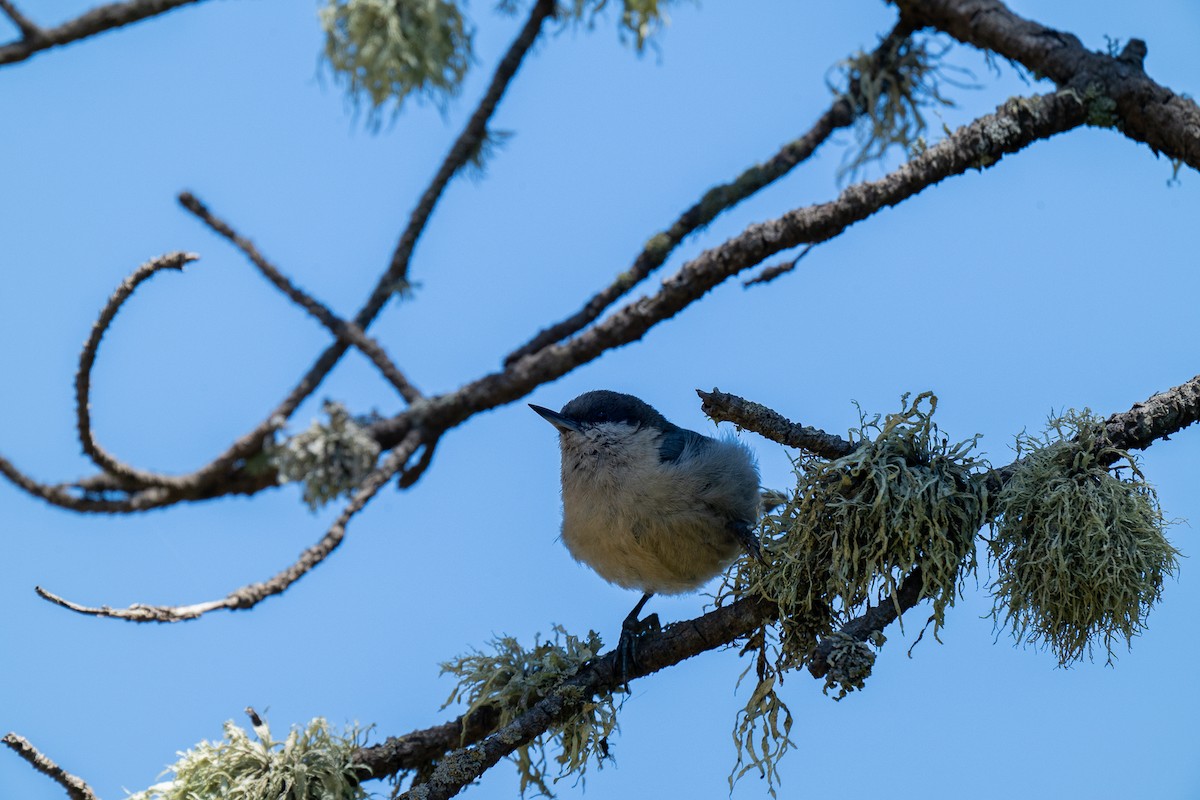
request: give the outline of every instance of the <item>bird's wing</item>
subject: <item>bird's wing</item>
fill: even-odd
[[[694,451],[711,445],[711,439],[693,431],[675,426],[665,432],[659,444],[659,461],[665,463],[678,461],[686,448],[690,447]]]

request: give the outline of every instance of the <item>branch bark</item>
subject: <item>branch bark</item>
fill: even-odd
[[[160,15],[180,7],[203,1],[199,0],[128,0],[98,6],[73,19],[52,28],[42,28],[34,25],[26,20],[27,25],[22,25],[18,17],[12,15],[11,4],[6,2],[6,11],[22,29],[23,38],[0,47],[0,66],[25,60],[41,51],[68,44],[151,17]]]
[[[37,771],[49,777],[65,789],[71,800],[97,800],[96,796],[88,784],[78,777],[64,770],[53,761],[39,751],[26,739],[11,731],[0,740],[27,762]]]

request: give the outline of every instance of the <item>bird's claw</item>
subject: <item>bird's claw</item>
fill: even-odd
[[[620,684],[628,691],[628,677],[640,668],[637,651],[637,643],[639,639],[649,633],[657,633],[662,629],[658,615],[654,613],[640,620],[633,616],[626,619],[623,624],[620,638],[616,650],[617,677]]]

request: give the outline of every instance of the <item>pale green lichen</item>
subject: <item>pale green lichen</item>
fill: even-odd
[[[623,40],[631,36],[638,52],[644,51],[645,46],[670,23],[665,9],[673,0],[621,0],[620,9],[619,32]],[[594,26],[595,18],[609,7],[609,0],[561,0],[560,5],[560,15],[578,20],[586,20],[586,24],[590,27]]]
[[[348,95],[357,106],[367,105],[372,121],[378,122],[380,111],[391,101],[399,111],[405,99],[413,95],[442,100],[456,93],[471,62],[472,35],[457,5],[446,0],[329,0],[319,13],[325,36],[325,57],[335,76],[345,85]]]
[[[790,711],[777,692],[777,687],[783,681],[775,658],[768,657],[768,649],[777,653],[773,627],[764,626],[750,638],[742,653],[757,652],[756,664],[744,671],[738,680],[738,687],[753,667],[756,671],[757,683],[746,704],[735,716],[733,738],[738,756],[728,779],[731,793],[738,780],[750,771],[758,771],[760,779],[766,780],[768,793],[776,798],[776,788],[780,783],[778,765],[785,753],[796,744],[789,737],[794,720]]]
[[[932,600],[935,633],[943,625],[945,609],[953,604],[962,579],[976,569],[973,538],[986,519],[987,492],[977,473],[987,465],[974,454],[979,436],[952,445],[932,421],[938,400],[927,391],[910,402],[905,394],[900,413],[861,420],[859,428],[849,431],[856,450],[834,462],[803,455],[797,462],[797,486],[791,500],[780,510],[764,517],[760,530],[769,567],[747,559],[737,563],[722,592],[729,596],[758,595],[778,605],[780,611],[782,667],[804,664],[818,641],[873,603],[887,602],[900,583],[920,566],[922,579],[920,598]]]
[[[324,719],[316,717],[303,728],[293,728],[284,741],[273,740],[266,722],[254,727],[255,739],[231,721],[224,723],[224,739],[216,742],[205,741],[184,753],[163,775],[173,773],[173,778],[130,796],[129,800],[358,800],[369,796],[358,783],[369,775],[367,769],[354,761],[354,754],[362,744],[363,732],[354,727],[342,735],[332,731]]]
[[[1085,409],[1052,418],[1043,437],[1023,433],[1017,437],[1018,463],[996,499],[990,556],[996,575],[991,587],[995,600],[993,616],[999,626],[1011,628],[1017,641],[1050,648],[1062,666],[1074,662],[1102,646],[1110,663],[1117,641],[1129,646],[1133,637],[1145,628],[1147,614],[1161,596],[1164,578],[1176,572],[1178,553],[1164,537],[1165,522],[1154,489],[1145,480],[1132,455],[1111,445],[1104,437],[1103,421]]]
[[[911,37],[892,42],[878,55],[860,51],[835,65],[832,71],[838,78],[827,79],[830,90],[837,96],[848,100],[859,116],[853,127],[858,148],[848,155],[838,177],[854,176],[868,163],[882,159],[894,145],[907,154],[928,128],[922,108],[954,107],[954,102],[942,94],[942,83],[964,88],[970,85],[947,76],[952,71],[970,74],[944,65],[943,58],[950,45],[939,48],[932,47],[930,39]]]
[[[376,465],[381,446],[368,434],[359,420],[351,416],[342,404],[327,401],[322,408],[328,416],[328,424],[315,420],[307,430],[266,448],[269,463],[275,468],[282,482],[300,481],[304,483],[303,499],[313,510],[338,497],[350,496]]]
[[[513,637],[501,636],[492,640],[489,652],[475,651],[442,664],[442,673],[455,676],[458,682],[444,705],[460,702],[467,706],[466,715],[484,706],[493,706],[499,714],[498,727],[503,727],[561,686],[587,662],[599,654],[603,644],[598,635],[590,630],[586,637],[576,637],[555,625],[554,637],[526,651]],[[616,701],[610,693],[587,700],[572,718],[514,751],[510,758],[517,765],[522,795],[531,787],[541,794],[552,796],[550,785],[571,774],[583,781],[589,761],[594,760],[599,768],[608,756],[608,738],[618,730]],[[549,781],[546,747],[553,743],[558,751],[553,757],[559,773]]]

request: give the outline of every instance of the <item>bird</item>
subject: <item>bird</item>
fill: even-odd
[[[674,595],[695,591],[723,570],[743,551],[762,562],[763,558],[755,528],[760,508],[759,474],[750,448],[730,437],[717,439],[675,425],[646,402],[632,395],[597,389],[574,398],[558,412],[530,403],[530,407],[559,431],[563,513],[561,538],[571,555],[612,584],[644,592],[641,599],[623,622],[616,665],[623,684],[630,670],[636,668],[636,638],[658,627],[657,615],[638,619],[645,605],[654,594]]]

